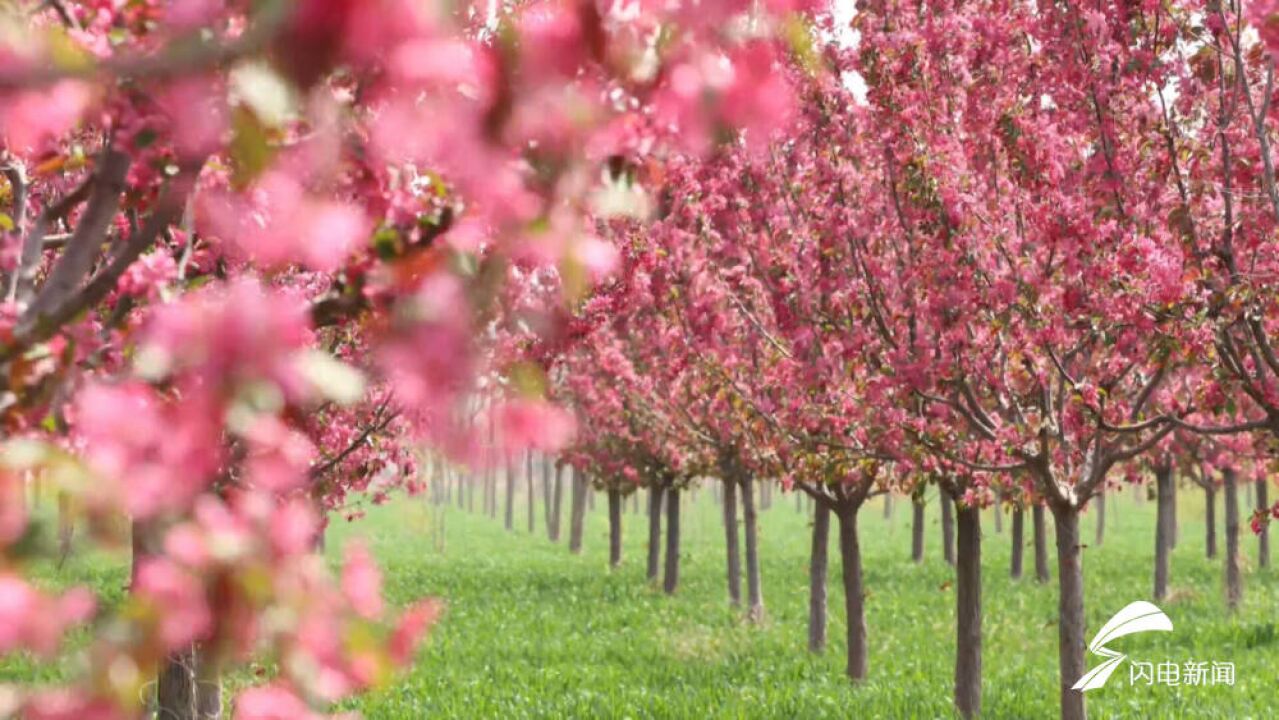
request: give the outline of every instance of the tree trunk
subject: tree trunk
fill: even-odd
[[[1233,468],[1222,469],[1224,489],[1224,513],[1226,544],[1225,577],[1227,606],[1232,612],[1237,609],[1242,597],[1242,591],[1239,555],[1239,513],[1237,491],[1237,478]]]
[[[57,494],[57,516],[59,565],[71,555],[74,533],[74,519],[72,515],[71,500],[70,493],[60,490]]]
[[[631,493],[631,500],[630,505],[632,514],[635,515],[639,514],[640,510],[639,496],[640,494],[637,489]]]
[[[1059,592],[1059,649],[1061,720],[1086,720],[1084,694],[1071,688],[1085,673],[1085,629],[1083,573],[1078,508],[1053,505],[1053,510],[1056,532]]]
[[[535,509],[536,511],[534,472],[532,451],[530,449],[526,456],[526,491],[527,513],[527,529],[530,534],[535,533]]]
[[[923,562],[924,545],[925,504],[922,497],[912,498],[912,534],[911,557],[912,561],[917,564]]]
[[[961,505],[958,510],[958,550],[956,578],[956,648],[954,702],[962,718],[978,717],[981,710],[981,650],[982,640],[980,508]],[[1014,514],[1014,536],[1019,536],[1023,510],[1019,505]],[[950,502],[949,497],[943,497],[943,502]]]
[[[954,502],[949,495],[942,493],[940,497],[941,509],[941,519],[944,561],[949,565],[956,566],[955,547]]]
[[[1002,534],[1003,529],[1002,520],[1002,498],[997,497],[995,505],[993,506],[994,516],[994,526],[996,534]]]
[[[1205,539],[1206,557],[1210,559],[1217,557],[1216,501],[1216,489],[1209,485],[1205,490]]]
[[[513,465],[507,465],[505,475],[505,497],[504,520],[504,526],[507,531],[512,531],[514,526],[514,502],[516,478],[516,473]]]
[[[1262,523],[1260,531],[1257,535],[1258,541],[1258,568],[1269,568],[1270,550],[1268,531],[1269,523]],[[1262,512],[1269,513],[1268,488],[1268,479],[1263,477],[1255,481],[1256,508]]]
[[[655,581],[658,576],[661,554],[661,538],[662,512],[664,489],[661,485],[650,485],[649,490],[649,529],[647,567],[647,572],[646,576],[649,581]]]
[[[569,549],[572,554],[580,554],[582,549],[584,522],[588,484],[588,480],[583,473],[572,470],[572,492],[570,512],[570,528]]]
[[[860,682],[866,678],[868,667],[863,578],[857,523],[858,505],[846,502],[839,509],[838,517],[840,528],[840,549],[842,564],[842,577],[845,595],[847,655],[846,674],[853,682]]]
[[[1169,501],[1170,525],[1169,546],[1170,550],[1176,548],[1178,543],[1180,534],[1177,516],[1177,492],[1176,475],[1172,474],[1170,478],[1168,487]]]
[[[830,509],[822,502],[816,504],[813,522],[810,558],[810,593],[808,635],[808,646],[811,653],[823,653],[827,640],[827,580]]]
[[[595,495],[593,485],[588,483],[585,487],[585,498],[587,510],[593,512],[595,508],[595,503],[594,499]]]
[[[666,508],[667,518],[665,560],[663,583],[664,592],[669,595],[674,594],[678,588],[679,579],[680,549],[680,491],[675,488],[671,488],[666,491]]]
[[[1021,504],[1014,505],[1012,517],[1011,548],[1010,575],[1012,579],[1020,579],[1023,574],[1024,540],[1024,510]]]
[[[748,613],[750,618],[757,621],[763,618],[764,609],[758,547],[758,514],[756,508],[754,493],[754,479],[748,475],[743,475],[741,482],[744,522],[744,530],[748,599]]]
[[[199,720],[221,720],[223,716],[221,691],[222,687],[221,669],[215,659],[209,657],[205,647],[201,646],[196,649],[197,666],[196,670],[197,710]]]
[[[1103,545],[1106,519],[1106,495],[1104,491],[1098,493],[1094,501],[1096,510],[1095,527],[1095,546],[1099,547]]]
[[[1044,506],[1037,504],[1032,509],[1032,516],[1036,581],[1040,583],[1047,583],[1050,579],[1048,561]]]
[[[609,558],[610,568],[617,568],[621,561],[621,549],[622,537],[621,533],[622,511],[622,498],[619,490],[609,488],[608,493],[609,525]]]
[[[731,479],[726,479],[722,484],[723,491],[722,508],[726,537],[727,580],[730,603],[734,606],[739,606],[741,601],[741,563],[737,522],[737,484]]]
[[[883,520],[891,520],[893,512],[893,495],[890,493],[885,493],[883,504]]]
[[[1172,514],[1173,502],[1171,495],[1172,471],[1170,466],[1160,466],[1155,468],[1157,499],[1155,545],[1155,559],[1153,596],[1156,601],[1166,599],[1169,571],[1169,553],[1172,548],[1173,518]]]
[[[162,662],[158,675],[156,689],[156,717],[168,720],[197,720],[198,716],[196,666],[197,662],[195,646],[188,646],[172,653]]]
[[[551,522],[548,528],[548,537],[551,542],[558,542],[560,537],[563,497],[563,480],[564,466],[557,463],[554,472],[554,483],[551,513]]]
[[[543,523],[547,530],[549,538],[552,519],[553,489],[553,474],[550,462],[548,456],[542,455],[540,465],[542,478],[543,512]]]

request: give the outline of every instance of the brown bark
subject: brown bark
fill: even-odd
[[[649,528],[647,566],[646,576],[649,581],[655,581],[658,576],[661,554],[661,546],[662,536],[661,532],[664,489],[662,486],[654,484],[649,487]]]
[[[536,511],[533,457],[531,449],[526,456],[526,491],[527,513],[527,529],[530,534],[535,533],[535,509]]]
[[[1040,583],[1047,583],[1050,579],[1050,573],[1048,563],[1044,506],[1037,503],[1032,509],[1033,534],[1036,581]]]
[[[1237,477],[1233,468],[1223,468],[1225,540],[1226,540],[1225,577],[1227,607],[1232,612],[1237,609],[1242,597],[1242,588],[1239,555],[1239,510],[1237,492]]]
[[[1094,500],[1096,513],[1095,520],[1095,540],[1094,545],[1098,547],[1102,546],[1104,538],[1106,519],[1106,495],[1104,491],[1098,493]]]
[[[1173,483],[1171,466],[1161,465],[1155,468],[1157,508],[1155,540],[1155,553],[1153,595],[1154,599],[1159,600],[1166,599],[1169,575],[1169,554],[1172,547],[1173,522],[1172,513],[1173,503],[1171,487]]]
[[[816,504],[813,522],[810,558],[810,593],[808,635],[809,652],[822,653],[826,647],[827,637],[827,591],[830,508],[822,502]]]
[[[588,489],[588,479],[581,473],[573,469],[572,474],[572,492],[570,512],[570,526],[569,549],[572,554],[580,554],[582,549],[585,509],[586,511],[586,497]]]
[[[734,606],[739,606],[741,602],[741,564],[737,515],[737,484],[730,478],[723,482],[722,512],[724,521],[726,545],[727,580],[730,603]]]
[[[1210,485],[1205,488],[1205,547],[1206,557],[1210,559],[1217,557],[1216,501],[1216,488]]]
[[[505,497],[504,520],[504,526],[507,531],[512,531],[514,526],[514,503],[516,476],[514,465],[507,465],[505,475]]]
[[[621,533],[622,511],[622,499],[620,491],[613,489],[608,489],[609,526],[609,558],[610,568],[617,568],[621,561],[621,547],[622,537]]]
[[[554,472],[554,485],[552,499],[551,522],[548,528],[548,537],[551,542],[558,542],[560,535],[563,499],[563,476],[564,466],[557,463]]]
[[[923,562],[924,550],[925,505],[922,497],[912,498],[912,533],[911,556],[912,561],[917,564]]]
[[[945,562],[952,567],[956,565],[955,542],[954,500],[947,494],[943,492],[940,496],[943,554]]]
[[[745,552],[748,596],[748,614],[754,620],[762,619],[764,611],[764,602],[762,596],[762,583],[760,569],[758,541],[758,517],[754,497],[754,479],[748,475],[743,475],[741,479],[741,496],[743,504]]]
[[[1020,579],[1023,574],[1024,542],[1024,508],[1018,504],[1014,506],[1012,518],[1010,573],[1011,579]]]
[[[1086,720],[1084,694],[1071,688],[1085,672],[1084,597],[1082,562],[1078,509],[1064,505],[1052,505],[1056,532],[1059,592],[1059,655],[1061,720]]]
[[[963,718],[977,717],[981,710],[982,620],[981,597],[981,548],[980,509],[961,505],[958,509],[958,551],[956,577],[956,649],[954,700],[956,708]],[[1020,535],[1022,510],[1019,505],[1014,516],[1014,536]],[[950,498],[943,496],[943,502],[950,502]]]
[[[663,583],[664,592],[669,595],[674,594],[678,588],[679,581],[680,551],[680,491],[672,487],[666,491],[666,510],[667,518],[665,560]]]
[[[866,679],[868,668],[868,659],[865,614],[865,599],[860,548],[857,526],[857,514],[860,507],[857,503],[845,502],[838,509],[840,549],[842,565],[842,575],[845,597],[847,654],[846,674],[854,683]]]
[[[1270,546],[1268,532],[1269,523],[1263,523],[1257,536],[1258,540],[1258,568],[1268,568],[1270,559]],[[1256,506],[1258,510],[1269,513],[1270,508],[1268,498],[1268,479],[1263,477],[1256,480],[1255,487]]]

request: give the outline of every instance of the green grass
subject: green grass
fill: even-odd
[[[686,511],[681,588],[669,598],[644,583],[645,519],[626,512],[623,568],[611,573],[607,567],[605,502],[588,516],[585,552],[579,557],[546,540],[538,512],[538,533],[503,531],[501,521],[448,509],[442,551],[433,540],[432,516],[424,501],[401,499],[358,522],[334,527],[328,549],[335,559],[348,538],[366,535],[384,567],[388,598],[399,605],[428,594],[445,597],[449,608],[411,671],[395,684],[347,704],[368,718],[686,718],[951,717],[954,574],[941,560],[938,507],[929,505],[926,560],[920,567],[909,562],[909,506],[900,500],[892,522],[883,520],[879,499],[862,512],[871,667],[868,682],[854,688],[843,679],[843,625],[838,555],[832,543],[830,648],[822,657],[806,653],[808,520],[782,495],[760,519],[766,620],[753,626],[728,606],[724,581],[723,538],[718,509],[704,492]],[[1269,717],[1279,660],[1275,576],[1253,569],[1257,539],[1244,535],[1245,601],[1235,617],[1223,610],[1220,560],[1205,560],[1201,495],[1183,488],[1179,509],[1181,538],[1172,560],[1172,597],[1160,604],[1176,625],[1174,632],[1131,636],[1110,645],[1141,661],[1234,661],[1237,675],[1234,687],[1131,687],[1126,665],[1087,699],[1093,717]],[[984,710],[990,718],[1052,717],[1057,713],[1056,585],[1036,585],[1029,551],[1026,580],[1008,579],[1010,522],[996,535],[989,511],[984,518]],[[1154,503],[1136,503],[1128,492],[1111,499],[1105,544],[1084,553],[1088,638],[1115,612],[1133,600],[1150,599]],[[119,587],[125,575],[112,558],[75,558],[56,579]],[[0,666],[0,681],[25,682],[55,678],[67,669],[12,658]],[[1093,539],[1093,517],[1081,522],[1084,537]]]

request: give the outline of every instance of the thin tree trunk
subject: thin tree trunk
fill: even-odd
[[[655,484],[649,486],[649,529],[647,567],[646,577],[650,581],[655,581],[658,576],[661,554],[661,537],[662,514],[664,487]]]
[[[886,520],[891,520],[893,512],[893,497],[892,493],[885,493],[883,504],[883,518]]]
[[[1222,472],[1224,489],[1224,513],[1226,544],[1225,575],[1227,608],[1232,612],[1236,610],[1242,598],[1242,589],[1239,556],[1239,512],[1237,492],[1237,477],[1233,468],[1224,468]]]
[[[1176,475],[1172,473],[1169,483],[1170,531],[1169,546],[1170,550],[1176,548],[1180,538],[1179,524],[1177,513],[1177,490]]]
[[[1106,519],[1106,495],[1104,491],[1099,493],[1094,500],[1096,512],[1095,525],[1095,541],[1094,545],[1098,547],[1102,546],[1104,538]]]
[[[630,496],[630,501],[631,513],[636,515],[640,513],[639,490],[634,490]]]
[[[838,515],[840,530],[840,549],[842,565],[842,577],[845,595],[847,656],[846,674],[853,682],[859,682],[867,678],[868,660],[865,615],[865,601],[859,540],[857,526],[858,505],[846,502],[840,507]]]
[[[772,508],[772,483],[766,481],[760,485],[760,498],[759,507],[760,511],[766,511]]]
[[[619,490],[609,488],[608,492],[609,526],[609,556],[610,568],[617,568],[621,561],[621,549],[622,537],[621,533],[622,511],[622,498]]]
[[[580,554],[582,547],[588,480],[584,474],[572,469],[572,492],[570,512],[570,526],[569,549],[572,554]]]
[[[737,483],[730,478],[723,481],[722,511],[724,520],[726,543],[727,578],[730,603],[734,606],[739,606],[741,602],[741,564],[737,515]]]
[[[71,495],[65,491],[59,491],[57,495],[57,514],[59,564],[71,555],[75,527],[71,504]]]
[[[1048,562],[1044,506],[1037,504],[1032,509],[1032,516],[1036,581],[1040,583],[1047,583],[1050,579],[1050,574]]]
[[[526,456],[526,486],[527,520],[528,532],[532,535],[535,531],[535,513],[536,509],[534,473],[532,452],[530,449]]]
[[[1155,542],[1155,560],[1153,594],[1154,599],[1159,600],[1166,599],[1169,573],[1169,553],[1172,547],[1173,519],[1172,513],[1173,501],[1171,496],[1172,476],[1171,466],[1157,466],[1155,472],[1157,499],[1157,508]]]
[[[666,491],[666,510],[667,518],[665,560],[663,583],[664,592],[669,595],[674,594],[678,588],[679,581],[680,549],[680,491],[672,487]]]
[[[221,692],[222,688],[221,669],[215,659],[210,657],[205,646],[199,646],[196,651],[197,665],[196,669],[197,699],[197,710],[199,720],[219,720],[223,717]]]
[[[514,526],[514,502],[516,478],[515,469],[513,465],[507,465],[505,475],[505,495],[504,526],[507,531],[512,531]]]
[[[1002,518],[1002,498],[997,497],[996,502],[993,507],[994,515],[994,526],[996,534],[1002,534],[1003,529]]]
[[[1057,547],[1059,594],[1059,655],[1061,720],[1086,720],[1084,694],[1071,688],[1085,672],[1085,630],[1083,574],[1078,509],[1067,506],[1053,506]]]
[[[924,548],[925,505],[922,497],[912,498],[912,532],[911,559],[916,564],[923,562]]]
[[[1010,575],[1012,579],[1020,579],[1023,574],[1024,540],[1024,510],[1021,504],[1014,505],[1012,517],[1011,548]]]
[[[168,720],[197,720],[198,706],[197,699],[198,695],[196,674],[197,656],[194,645],[190,645],[167,656],[159,669],[156,690],[156,717]]]
[[[1210,485],[1205,488],[1205,539],[1206,557],[1210,559],[1217,557],[1216,501],[1216,488]]]
[[[762,585],[760,569],[758,542],[758,515],[755,502],[754,491],[755,481],[750,475],[744,474],[741,479],[742,498],[744,519],[744,530],[749,617],[757,621],[763,618],[764,602],[762,596]]]
[[[549,539],[550,535],[552,521],[553,489],[553,473],[549,459],[546,455],[541,455],[541,461],[539,464],[541,468],[542,482],[543,508],[543,523],[547,530]]]
[[[1268,523],[1261,523],[1261,531],[1257,533],[1258,543],[1258,568],[1268,568],[1270,559],[1270,547],[1268,533]],[[1270,509],[1268,498],[1268,479],[1263,477],[1256,480],[1255,485],[1256,506],[1258,510],[1268,513]]]
[[[587,484],[585,490],[586,509],[593,512],[595,508],[595,503],[594,499],[595,495],[593,485]]]
[[[558,542],[560,535],[563,499],[563,484],[564,465],[557,463],[554,472],[554,486],[552,500],[551,523],[548,529],[548,537],[551,542]]]
[[[810,556],[810,593],[808,635],[808,646],[811,653],[822,653],[826,647],[827,637],[827,581],[830,510],[824,503],[819,502],[816,506],[813,520],[812,541]]]
[[[947,493],[942,493],[940,497],[943,552],[945,562],[952,567],[956,565],[955,544],[954,500]]]
[[[977,717],[981,711],[982,618],[981,599],[981,550],[980,509],[974,506],[959,506],[958,511],[958,550],[956,580],[956,648],[954,700],[957,709],[963,718]],[[1020,536],[1023,510],[1018,505],[1014,515],[1014,536]],[[950,498],[943,496],[943,502],[949,502]]]

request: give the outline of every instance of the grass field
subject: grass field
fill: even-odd
[[[585,553],[578,557],[547,541],[540,523],[536,534],[504,531],[499,520],[448,509],[442,550],[434,543],[429,509],[422,500],[402,499],[374,511],[365,520],[333,528],[328,550],[336,560],[346,539],[366,535],[384,567],[388,597],[399,604],[427,594],[445,597],[449,607],[412,672],[395,684],[348,704],[368,718],[686,718],[951,717],[954,574],[941,560],[938,506],[929,503],[927,560],[918,567],[909,562],[909,507],[900,502],[892,521],[883,520],[879,500],[863,511],[862,527],[868,606],[871,678],[858,688],[844,681],[842,602],[837,551],[832,544],[830,648],[817,658],[806,653],[808,517],[796,511],[792,497],[780,497],[760,518],[766,621],[752,626],[728,606],[724,582],[722,526],[708,492],[686,510],[682,582],[678,596],[667,597],[644,584],[645,519],[626,512],[623,568],[608,571],[604,503],[588,516]],[[1131,636],[1111,645],[1138,661],[1231,661],[1237,670],[1234,686],[1131,686],[1124,666],[1105,688],[1088,693],[1092,717],[1270,718],[1279,666],[1275,576],[1253,568],[1257,539],[1244,534],[1245,602],[1235,618],[1223,611],[1220,562],[1204,559],[1202,504],[1198,493],[1184,490],[1179,507],[1181,538],[1172,560],[1172,597],[1160,604],[1176,625],[1174,632]],[[1028,579],[1008,579],[1009,523],[996,535],[989,511],[984,518],[984,710],[990,718],[1047,718],[1057,714],[1056,584],[1036,585],[1028,552]],[[1128,494],[1111,500],[1105,544],[1084,551],[1088,636],[1129,601],[1150,599],[1154,503],[1137,503]],[[117,559],[85,556],[48,577],[53,583],[90,582],[115,594],[124,581],[124,569]],[[18,657],[0,664],[0,681],[50,680],[67,671],[66,663],[43,667]],[[1081,529],[1091,540],[1093,518],[1086,516]]]

